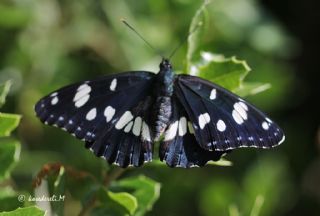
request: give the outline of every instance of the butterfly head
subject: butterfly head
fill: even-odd
[[[172,68],[172,66],[169,60],[170,59],[163,58],[159,66],[161,71],[165,71],[173,69]]]

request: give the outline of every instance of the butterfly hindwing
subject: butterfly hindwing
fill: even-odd
[[[186,75],[178,75],[175,84],[175,94],[186,110],[189,116],[195,131],[195,136],[200,145],[203,149],[210,150],[224,151],[241,147],[271,148],[281,143],[284,139],[284,135],[280,128],[264,114],[252,105],[225,89],[215,84],[197,77]]]
[[[123,166],[127,166],[133,164],[137,166],[141,165],[145,161],[149,161],[151,151],[150,142],[141,141],[147,146],[137,148],[129,147],[135,145],[141,138],[140,134],[134,137],[123,129],[128,125],[119,125],[121,120],[124,124],[129,113],[137,116],[147,108],[142,106],[150,91],[153,84],[152,80],[154,76],[152,72],[129,72],[116,75],[105,76],[96,80],[89,81],[73,84],[54,92],[40,100],[35,107],[36,114],[42,122],[59,127],[85,141],[88,148],[92,148],[96,155],[105,157],[110,163],[116,162]],[[122,159],[122,155],[132,155],[135,152],[135,162]],[[145,114],[141,119],[141,123],[147,121],[148,118]],[[147,154],[140,156],[140,150]],[[113,141],[111,146],[108,139]]]
[[[166,161],[167,165],[171,167],[178,167],[187,168],[197,166],[204,166],[209,160],[218,161],[225,152],[207,151],[201,148],[197,142],[194,135],[194,131],[188,116],[184,108],[178,100],[178,99],[174,97],[172,103],[173,108],[173,112],[171,117],[169,126],[165,132],[164,137],[160,144],[160,149],[159,153],[160,159]]]
[[[153,147],[152,138],[150,127],[150,114],[147,110],[151,109],[152,101],[152,97],[148,96],[143,99],[135,106],[129,110],[125,111],[120,117],[119,120],[113,122],[111,127],[106,127],[97,135],[97,139],[92,142],[86,142],[86,147],[91,149],[96,155],[105,158],[110,164],[115,163],[122,167],[126,167],[130,165],[137,166],[141,166],[144,162],[148,162],[152,160],[152,155]]]

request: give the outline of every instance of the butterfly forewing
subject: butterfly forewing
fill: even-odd
[[[130,165],[140,166],[145,161],[150,161],[152,151],[150,139],[142,139],[142,133],[138,134],[137,132],[140,122],[135,123],[135,135],[132,130],[135,122],[127,121],[132,115],[133,121],[138,117],[139,122],[141,117],[141,126],[149,127],[147,122],[149,118],[144,112],[149,108],[150,104],[141,103],[145,102],[152,86],[154,74],[149,72],[129,72],[116,75],[107,76],[96,80],[83,82],[71,85],[54,92],[40,100],[35,107],[36,114],[44,123],[62,128],[78,138],[86,141],[86,146],[92,149],[96,155],[104,157],[111,163],[115,162],[124,167]],[[128,124],[131,124],[130,131]],[[141,142],[144,146],[140,145]]]
[[[164,138],[160,144],[160,153],[159,151],[160,160],[166,161],[167,165],[171,167],[180,167],[187,168],[197,166],[204,166],[209,160],[218,161],[225,152],[221,151],[207,151],[201,148],[197,142],[194,134],[194,130],[190,121],[187,113],[177,98],[174,97],[172,103],[173,109],[173,113],[168,127],[164,134]]]
[[[195,131],[195,136],[198,142],[203,149],[210,150],[224,151],[241,147],[271,148],[281,143],[284,139],[284,135],[280,128],[264,114],[247,102],[225,89],[210,82],[197,77],[186,75],[179,75],[175,82],[175,93],[186,110],[189,116]]]

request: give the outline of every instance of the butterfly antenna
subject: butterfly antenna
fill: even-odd
[[[163,58],[165,57],[156,49],[140,34],[136,29],[135,31],[135,28],[129,24],[126,20],[122,18],[121,21],[128,27],[141,39],[153,50],[159,55]]]
[[[193,34],[201,25],[202,27],[202,22],[199,22],[186,36],[180,43],[172,52],[169,57],[169,61],[171,59],[176,52],[176,51],[180,49],[184,43],[188,40],[189,36]]]

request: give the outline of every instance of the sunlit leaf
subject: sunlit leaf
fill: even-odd
[[[14,114],[0,113],[0,137],[3,136],[9,136],[12,131],[17,127],[20,121],[21,117],[22,116]]]
[[[128,193],[124,192],[114,193],[110,191],[108,191],[108,196],[114,201],[118,203],[122,206],[131,214],[133,214],[137,208],[137,202],[136,198]]]
[[[10,172],[19,159],[20,151],[20,144],[18,141],[11,139],[0,139],[0,180],[2,180],[9,177],[10,176]]]
[[[128,193],[124,192],[115,192],[109,191],[104,188],[100,188],[102,189],[99,192],[99,199],[102,204],[95,209],[93,211],[92,215],[112,215],[117,216],[128,215],[132,215],[136,210],[138,206],[137,199],[132,195]]]
[[[8,95],[10,88],[12,84],[12,83],[9,79],[8,81],[4,82],[6,83],[0,84],[0,109],[3,106],[6,100],[6,96]]]
[[[269,89],[270,87],[271,89],[271,85],[267,83],[249,82],[243,82],[241,86],[241,87],[238,88],[234,90],[235,91],[233,92],[242,97],[245,97],[250,95],[254,95]]]
[[[146,166],[167,166],[165,162],[164,162],[159,159],[153,159],[151,163],[146,163],[145,167]]]
[[[8,212],[4,212],[0,213],[0,216],[44,216],[45,214],[45,212],[34,206],[29,206],[31,207],[19,208],[13,211]]]
[[[208,165],[223,166],[231,166],[233,165],[232,161],[227,160],[223,158],[219,159],[221,160],[215,161],[210,161],[207,163]]]
[[[203,64],[199,65],[197,71],[197,75],[201,77],[211,81],[219,85],[232,91],[241,87],[241,83],[250,70],[250,69],[246,62],[238,59],[234,57],[228,58],[219,55],[217,56],[212,54],[208,52],[203,52],[202,54]]]
[[[138,202],[138,208],[136,212],[135,213],[136,216],[142,216],[148,211],[152,209],[152,207],[159,197],[160,195],[160,183],[157,182],[151,179],[144,176],[136,176],[138,177],[134,177],[126,178],[118,182],[117,183],[118,186],[122,187],[127,190],[132,191],[131,194],[135,196]]]

